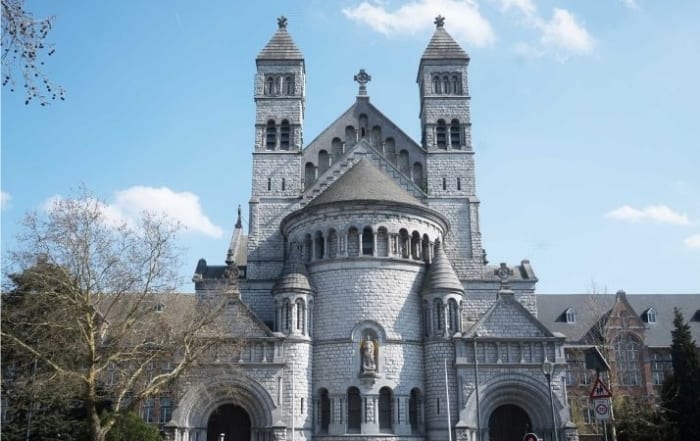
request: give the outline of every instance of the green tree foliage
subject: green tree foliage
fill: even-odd
[[[110,431],[107,436],[106,441],[161,441],[162,439],[157,428],[144,422],[135,412],[125,412],[117,416],[116,422]]]
[[[667,421],[663,412],[645,402],[643,403],[633,401],[619,400],[615,406],[615,413],[617,441],[669,441],[673,439],[672,434],[672,430]]]
[[[700,440],[700,364],[695,342],[692,338],[690,327],[684,320],[682,313],[675,308],[674,327],[672,334],[672,343],[671,350],[673,370],[673,374],[664,384],[662,394],[663,408],[676,433],[675,439],[679,441]]]

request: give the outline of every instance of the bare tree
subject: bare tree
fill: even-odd
[[[223,309],[237,296],[235,268],[231,264],[224,289],[205,298],[173,293],[177,284],[178,254],[173,242],[177,228],[160,218],[145,214],[138,225],[114,224],[105,215],[104,204],[83,190],[76,198],[58,200],[47,212],[27,215],[23,232],[19,238],[20,247],[9,254],[12,270],[30,282],[20,302],[12,308],[3,308],[2,345],[11,345],[14,351],[37,360],[41,367],[32,387],[55,388],[48,391],[80,403],[87,415],[91,440],[103,441],[123,411],[133,409],[141,402],[170,388],[179,377],[203,363],[224,337]],[[101,403],[111,403],[111,412],[101,414]],[[229,339],[224,340],[231,346],[237,345]]]
[[[25,9],[24,0],[1,0],[2,18],[2,85],[8,87],[13,93],[17,85],[17,77],[21,76],[26,96],[25,105],[36,99],[43,107],[57,98],[64,101],[65,97],[63,88],[54,84],[44,72],[45,56],[52,56],[55,52],[54,46],[45,40],[53,24],[54,17],[35,19],[32,13]]]

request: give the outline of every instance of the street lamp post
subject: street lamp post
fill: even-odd
[[[547,380],[548,384],[551,411],[552,423],[554,434],[554,440],[559,441],[558,436],[558,431],[556,425],[556,419],[553,399],[553,395],[551,381],[552,375],[554,368],[554,364],[546,359],[542,365],[542,370]]]

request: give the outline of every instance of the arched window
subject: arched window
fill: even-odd
[[[366,114],[361,114],[359,117],[359,122],[360,138],[363,139],[367,137],[368,137],[369,133],[368,132],[368,118]]]
[[[350,387],[347,392],[347,427],[348,433],[359,433],[361,429],[361,399],[359,390],[355,387]]]
[[[334,161],[337,161],[342,157],[343,153],[342,143],[341,139],[336,137],[337,138],[333,138],[331,146],[333,158]]]
[[[421,259],[420,258],[421,251],[420,240],[420,234],[416,231],[415,230],[412,234],[411,239],[411,255],[412,259],[417,260]]]
[[[424,178],[423,177],[423,168],[421,163],[416,161],[413,165],[413,182],[417,185],[422,187]]]
[[[410,391],[409,406],[409,422],[412,433],[420,433],[420,414],[421,398],[420,389],[415,388]]]
[[[292,96],[294,93],[295,86],[293,77],[288,75],[285,79],[285,87],[286,95]]]
[[[330,158],[328,152],[325,150],[320,150],[318,154],[318,164],[319,169],[318,170],[319,176],[323,174],[330,166]]]
[[[443,190],[447,190],[447,182],[446,178],[443,177],[442,180],[442,188]]]
[[[385,156],[392,164],[396,164],[397,160],[396,155],[395,141],[393,137],[390,137],[386,139],[385,144]]]
[[[440,94],[441,92],[441,86],[440,77],[436,75],[436,76],[433,77],[433,93],[436,94]]]
[[[277,140],[277,136],[276,125],[274,120],[268,120],[266,127],[266,148],[269,150],[274,150],[276,146]]]
[[[379,126],[374,126],[372,129],[370,138],[371,144],[374,148],[380,151],[381,151],[382,135],[381,127]]]
[[[452,78],[452,90],[455,95],[457,95],[462,94],[461,81],[459,76],[455,75]]]
[[[438,148],[445,149],[447,144],[446,134],[447,130],[445,121],[442,119],[438,119],[436,127],[436,143]]]
[[[649,308],[646,312],[646,321],[647,323],[652,324],[656,323],[656,312],[653,308]]]
[[[629,334],[623,334],[616,339],[613,344],[616,365],[618,372],[618,381],[620,385],[631,386],[636,386],[640,385],[642,380],[641,375],[641,345],[635,337]]]
[[[402,149],[399,154],[398,166],[400,171],[406,176],[410,176],[410,163],[408,150]]]
[[[461,182],[461,178],[458,177],[457,180],[457,190],[460,191],[462,190]]]
[[[308,161],[305,165],[305,189],[309,188],[314,182],[315,180],[315,167],[313,163],[309,162]]]
[[[379,399],[378,403],[379,411],[379,427],[381,432],[390,433],[392,432],[392,392],[390,388],[386,387],[381,387],[379,394]]]
[[[399,232],[399,245],[400,253],[401,257],[406,258],[410,258],[410,237],[406,229],[401,229]]]
[[[309,261],[311,260],[311,255],[313,243],[312,238],[310,234],[307,234],[305,237],[304,245],[303,249],[304,253],[304,260],[308,262]]]
[[[329,426],[330,422],[331,409],[329,395],[327,389],[323,388],[319,392],[320,422],[320,429],[321,433],[328,433]]]
[[[448,76],[446,74],[443,78],[443,93],[446,94],[450,94],[450,81]]]
[[[357,140],[355,128],[350,125],[346,127],[345,132],[345,139],[346,147],[349,147],[355,145]]]
[[[448,301],[448,312],[449,318],[448,322],[450,333],[454,333],[459,331],[459,312],[457,302],[453,298]]]
[[[386,257],[389,255],[388,234],[387,229],[383,227],[379,227],[377,231],[377,253],[376,251],[377,256]]]
[[[430,243],[429,238],[426,233],[425,235],[424,233],[422,240],[422,260],[426,262],[430,262],[431,257],[430,248]]]
[[[356,227],[351,227],[348,232],[348,245],[347,243],[348,256],[358,256],[360,251],[359,237],[359,233]]]
[[[306,332],[306,310],[304,302],[302,299],[297,299],[295,303],[296,309],[296,328],[303,336]]]
[[[273,95],[274,93],[274,79],[272,76],[268,76],[266,79],[265,91],[265,95]]]
[[[435,299],[433,304],[435,329],[437,331],[442,331],[444,328],[444,313],[443,304],[440,299]]]
[[[289,150],[290,144],[290,126],[289,121],[285,119],[281,122],[280,129],[280,148],[283,150]]]
[[[373,231],[372,231],[371,227],[364,227],[362,235],[362,255],[369,255],[369,256],[373,255],[374,241]]]
[[[328,231],[328,258],[333,258],[337,257],[338,242],[336,230],[332,229]]]
[[[283,323],[282,332],[289,332],[291,329],[291,308],[290,301],[287,299],[283,301],[282,312],[282,325]]]
[[[324,246],[324,239],[321,231],[317,231],[315,235],[314,242],[314,254],[316,261],[324,258],[325,251]]]
[[[576,314],[573,308],[568,308],[565,313],[566,324],[567,323],[568,323],[572,324],[576,322]]]
[[[451,147],[457,149],[461,147],[460,124],[459,120],[453,119],[450,125],[450,143]]]

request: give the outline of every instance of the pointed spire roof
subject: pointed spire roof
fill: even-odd
[[[298,252],[294,252],[288,258],[280,276],[272,289],[273,293],[280,292],[300,291],[313,292],[315,291],[310,283],[308,271],[305,264],[301,260],[301,258]]]
[[[389,177],[380,171],[370,160],[363,158],[324,191],[309,203],[308,207],[335,202],[374,201],[380,202],[394,202],[426,208],[421,202],[398,185]]]
[[[287,31],[287,18],[283,16],[278,18],[278,29],[271,39],[258,55],[257,60],[304,60],[303,55],[296,45]]]
[[[424,291],[434,291],[439,290],[458,291],[464,294],[464,289],[446,255],[443,249],[440,239],[435,240],[435,255],[433,260],[430,265],[426,278],[424,286]]]
[[[448,59],[469,60],[469,56],[463,49],[444,28],[444,17],[440,16],[435,18],[436,29],[429,43],[422,56],[421,60],[434,59]]]

